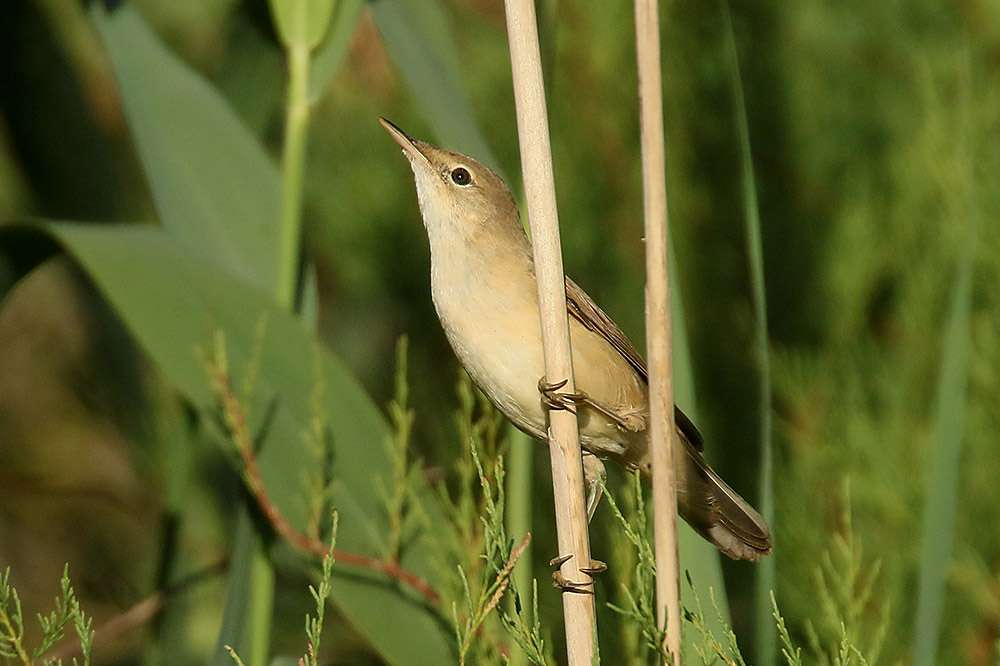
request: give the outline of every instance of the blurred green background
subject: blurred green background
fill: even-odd
[[[890,613],[882,661],[911,663],[926,504],[937,464],[939,381],[950,350],[944,333],[962,261],[972,270],[960,452],[953,544],[945,587],[940,664],[993,664],[1000,626],[1000,206],[1000,5],[992,0],[883,2],[773,1],[731,4],[759,202],[774,416],[777,597],[793,635],[805,639],[824,606],[816,584],[817,564],[835,534],[843,532],[847,504],[866,568],[881,564],[873,595],[857,612],[876,626],[882,607]],[[110,617],[147,594],[157,561],[164,410],[176,409],[113,313],[68,261],[26,278],[0,305],[0,566],[11,564],[23,595],[44,609],[66,560],[89,607]],[[392,399],[395,338],[408,334],[416,453],[431,470],[448,467],[457,454],[452,422],[458,366],[442,335],[429,296],[429,258],[409,168],[375,119],[385,115],[416,137],[442,143],[391,57],[366,2],[360,10],[347,55],[313,107],[306,164],[304,252],[318,269],[320,335],[380,406]],[[720,4],[680,0],[662,6],[670,221],[693,368],[699,421],[713,466],[748,499],[759,496],[759,378],[736,107]],[[28,216],[95,221],[152,221],[157,217],[103,47],[88,13],[72,0],[7,2],[0,32],[0,220],[8,223]],[[554,159],[566,269],[642,348],[643,304],[641,189],[632,13],[625,3],[541,2]],[[173,52],[217,87],[277,160],[282,142],[285,64],[264,0],[142,0],[133,3]],[[455,68],[499,170],[518,193],[519,161],[502,2],[448,0],[410,9],[454,38]],[[205,535],[218,531],[227,514],[216,506],[237,492],[217,456],[205,456]],[[752,566],[724,564],[734,624],[742,639],[751,625]],[[535,526],[551,523],[545,449],[535,447]],[[345,629],[342,664],[363,662]],[[20,274],[7,266],[0,282],[6,290]]]

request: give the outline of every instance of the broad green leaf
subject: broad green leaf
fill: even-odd
[[[478,129],[469,101],[461,81],[461,73],[458,65],[462,62],[452,38],[445,12],[439,0],[376,0],[369,5],[388,52],[407,81],[412,95],[435,134],[436,141],[441,145],[472,156],[491,167],[496,166],[496,161]]]
[[[167,231],[156,227],[65,223],[34,224],[62,244],[88,274],[162,372],[196,407],[210,407],[214,402],[200,354],[210,346],[216,330],[224,333],[231,372],[237,385],[255,347],[259,348],[259,372],[252,397],[246,401],[253,430],[257,432],[267,406],[274,402],[277,407],[257,456],[264,482],[273,502],[293,525],[303,526],[306,520],[303,477],[314,463],[301,435],[311,420],[310,397],[320,377],[325,385],[323,405],[334,450],[335,481],[332,500],[342,514],[338,548],[378,556],[385,518],[376,480],[389,478],[389,465],[383,445],[389,432],[383,416],[340,362],[324,349],[301,321],[276,304],[269,294],[220,269],[207,257],[178,241]],[[386,583],[385,576],[344,566],[332,599],[391,664],[446,663],[453,660],[451,634],[410,590]],[[404,556],[401,565],[434,583],[435,575],[427,550],[418,542]],[[265,322],[262,340],[254,333],[261,321]],[[427,501],[425,511],[434,515],[436,506]],[[431,524],[444,519],[430,514]]]
[[[319,346],[297,318],[281,309],[268,293],[218,269],[211,259],[177,242],[169,232],[155,227],[56,223],[47,226],[85,269],[170,380],[199,408],[215,404],[200,355],[211,349],[213,333],[220,329],[225,335],[231,371],[237,380],[257,344],[261,351],[251,424],[258,425],[269,402],[278,400],[270,434],[259,450],[259,462],[273,500],[294,525],[305,525],[305,510],[301,503],[302,476],[311,460],[299,433],[312,417],[308,403],[321,370],[327,383],[327,405],[339,470],[352,490],[357,490],[358,509],[369,519],[381,511],[376,493],[357,477],[380,473],[387,465],[381,442],[388,431],[383,419],[343,366]],[[352,540],[351,517],[344,514],[343,546],[374,546],[368,538]],[[264,338],[258,343],[254,333],[263,320]],[[366,445],[347,446],[347,442],[374,442],[369,452]]]
[[[130,4],[122,4],[111,12],[101,3],[94,3],[92,13],[114,68],[126,115],[151,186],[153,198],[162,224],[189,246],[201,248],[236,274],[261,287],[272,290],[278,276],[277,248],[280,216],[280,179],[270,158],[256,138],[245,127],[220,94],[201,77],[186,66],[161,43]]]
[[[209,79],[253,136],[263,136],[272,125],[276,112],[285,101],[286,62],[284,53],[279,45],[244,13],[238,11],[230,18],[226,47]]]
[[[357,21],[363,0],[342,0],[336,3],[332,25],[328,34],[313,54],[309,77],[309,100],[314,101],[320,97],[327,84],[341,64],[346,56]]]
[[[270,158],[217,90],[179,61],[156,37],[132,7],[125,4],[110,12],[97,2],[92,12],[115,69],[127,117],[147,174],[162,224],[176,237],[197,248],[244,279],[272,292],[278,282],[281,196],[280,180]],[[260,581],[269,580],[273,586],[273,573],[255,539],[247,530],[239,532],[235,549],[256,554],[247,578],[239,569],[231,573],[230,590],[238,595],[229,599],[221,641],[236,640],[242,632],[252,638],[248,664],[258,666],[266,649],[271,591]],[[306,461],[289,456],[287,467],[268,470],[281,473],[282,488],[288,488],[296,465]],[[243,605],[238,588],[251,584],[251,606]],[[232,625],[247,623],[239,632],[229,631]]]
[[[309,49],[316,47],[322,40],[328,28],[335,0],[268,0],[279,36],[285,46],[289,48],[299,46],[303,46]]]

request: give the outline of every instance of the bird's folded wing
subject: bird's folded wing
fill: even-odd
[[[586,292],[568,277],[565,277],[567,305],[569,313],[585,327],[607,340],[637,372],[644,382],[648,382],[648,373],[646,363],[636,348],[618,326],[593,300]],[[675,422],[679,430],[698,451],[703,450],[703,439],[693,422],[675,405]]]

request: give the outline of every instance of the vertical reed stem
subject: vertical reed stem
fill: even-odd
[[[308,88],[310,59],[310,47],[302,44],[294,44],[288,47],[289,71],[289,86],[286,103],[285,139],[282,160],[282,173],[283,177],[282,196],[279,278],[276,295],[279,302],[291,309],[295,302],[299,263],[302,221],[301,216],[304,185],[304,172],[309,114]]]
[[[568,380],[562,390],[574,391],[568,319],[545,98],[536,19],[533,0],[505,0],[522,168],[529,222],[532,234],[540,306],[546,377],[551,381]],[[588,583],[592,579],[579,569],[589,567],[590,555],[587,518],[584,505],[582,460],[576,416],[568,410],[550,411],[549,445],[551,460],[559,553],[573,555],[560,568],[565,579],[578,583]],[[595,649],[594,632],[596,617],[593,595],[565,591],[562,595],[569,666],[590,666]]]
[[[642,154],[647,275],[646,298],[646,321],[649,369],[650,415],[649,433],[653,468],[654,540],[657,571],[656,587],[657,617],[659,625],[666,627],[665,648],[672,657],[674,666],[679,666],[681,632],[676,487],[673,462],[674,404],[673,396],[669,283],[668,276],[667,217],[658,8],[656,0],[635,0],[635,12]]]

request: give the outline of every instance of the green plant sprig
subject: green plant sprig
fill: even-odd
[[[638,473],[632,475],[631,487],[635,505],[634,517],[627,518],[602,479],[601,489],[626,538],[635,550],[637,558],[630,584],[622,584],[619,589],[623,600],[622,604],[607,603],[609,608],[636,624],[640,630],[645,645],[663,659],[669,659],[670,655],[665,648],[665,627],[661,627],[656,619],[657,613],[654,599],[656,568],[653,546],[648,537],[648,524],[644,497]]]
[[[457,431],[463,443],[462,454],[456,461],[457,482],[451,494],[442,483],[438,488],[438,495],[451,529],[436,532],[440,559],[457,564],[441,570],[459,573],[444,575],[456,584],[451,591],[451,622],[455,635],[461,663],[494,664],[507,663],[509,647],[501,641],[502,628],[533,664],[540,665],[550,663],[538,613],[537,584],[533,584],[532,606],[534,613],[529,622],[512,576],[514,565],[525,554],[531,535],[526,533],[517,548],[507,533],[505,519],[506,495],[506,474],[503,453],[508,442],[499,437],[501,421],[499,414],[483,395],[474,388],[467,375],[461,374],[457,387],[459,408],[456,414]],[[495,609],[499,621],[496,625],[487,621]],[[508,605],[499,604],[506,595],[512,601]]]
[[[308,641],[306,654],[298,660],[301,666],[318,666],[318,656],[321,644],[321,637],[325,615],[326,604],[332,589],[331,581],[335,556],[337,535],[339,524],[339,514],[335,509],[332,513],[332,523],[329,550],[323,558],[321,567],[322,575],[318,588],[310,585],[309,590],[316,605],[316,616],[306,615],[305,626]]]
[[[25,666],[31,666],[63,639],[66,627],[72,623],[80,643],[82,662],[73,657],[73,665],[89,666],[95,632],[92,628],[92,618],[87,617],[81,608],[70,580],[66,564],[60,582],[60,595],[55,598],[55,609],[47,616],[39,614],[37,618],[42,630],[42,636],[38,646],[30,650],[24,645],[24,623],[20,599],[16,590],[10,583],[10,570],[9,566],[0,576],[0,656],[18,661]],[[62,664],[62,659],[52,661],[46,659],[46,663]]]
[[[409,461],[410,449],[415,413],[409,406],[409,387],[407,378],[408,360],[408,337],[402,336],[397,340],[396,354],[395,390],[393,400],[389,403],[388,410],[392,431],[385,441],[385,448],[392,465],[391,489],[387,489],[381,479],[377,481],[378,489],[384,503],[389,523],[389,532],[385,541],[384,556],[389,560],[398,561],[402,547],[414,527],[413,519],[419,504],[413,489],[418,486],[414,482],[414,476],[420,473],[419,463]]]

